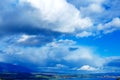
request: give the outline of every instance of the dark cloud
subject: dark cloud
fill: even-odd
[[[53,31],[52,31],[48,29],[46,29],[40,28],[32,23],[37,22],[35,18],[35,15],[33,14],[36,10],[32,8],[29,4],[25,3],[27,4],[21,4],[20,1],[16,0],[5,0],[1,2],[0,3],[0,9],[1,7],[0,16],[0,32],[1,38],[4,38],[8,36],[12,36],[13,34],[13,36],[17,35],[19,36],[23,34],[32,35],[36,35],[36,38],[32,39],[29,39],[27,43],[21,43],[21,45],[28,46],[36,46],[40,45],[40,46],[47,43],[52,41],[55,37],[56,38],[61,35],[61,33]],[[11,38],[5,41],[8,43],[15,43],[15,42],[14,38],[10,37]],[[39,22],[40,26],[43,26],[43,23],[45,22]],[[33,44],[32,45],[32,41],[35,41],[33,40],[37,40],[37,42]],[[31,40],[31,44],[30,42]],[[37,15],[36,16],[37,18]]]

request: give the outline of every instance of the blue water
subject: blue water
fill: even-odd
[[[114,78],[106,78],[108,79],[104,78],[69,78],[67,79],[58,79],[61,80],[118,80]]]

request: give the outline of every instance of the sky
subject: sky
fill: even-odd
[[[110,60],[118,58],[120,55],[120,5],[119,7],[120,1],[118,0],[112,0],[114,1],[108,0],[0,0],[0,56],[0,62],[4,62],[19,65],[21,65],[32,68],[41,67],[49,67],[66,68],[70,68],[78,70],[84,69],[95,70],[94,66],[95,67],[100,67],[109,62]]]

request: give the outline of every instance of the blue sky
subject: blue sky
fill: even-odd
[[[106,62],[108,58],[113,59],[110,57],[117,57],[117,59],[120,55],[120,50],[119,52],[120,46],[120,5],[119,7],[120,2],[119,0],[115,0],[111,2],[111,0],[9,0],[5,0],[0,2],[0,37],[1,35],[0,44],[0,61],[14,64],[23,65],[29,67],[57,67],[78,68],[82,69],[82,66],[87,65],[88,68],[88,66],[99,67],[103,66]],[[90,69],[95,69],[91,67]]]

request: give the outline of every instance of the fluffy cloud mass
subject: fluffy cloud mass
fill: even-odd
[[[65,32],[74,32],[77,30],[75,29],[82,30],[83,30],[92,26],[92,22],[90,18],[88,17],[86,17],[82,18],[82,17],[79,10],[78,10],[72,5],[66,2],[68,1],[64,0],[48,0],[50,1],[44,0],[35,0],[37,1],[29,0],[23,0],[24,3],[28,3],[33,7],[37,9],[38,17],[42,19],[42,20],[47,22],[49,25],[49,23],[54,25],[50,26],[44,26],[43,28],[51,29],[56,31]]]
[[[85,65],[78,69],[79,70],[85,70],[92,71],[97,70],[97,69],[88,65]]]
[[[101,24],[98,26],[98,30],[101,31],[103,31],[104,34],[110,33],[116,30],[120,30],[120,18],[114,18],[112,21],[105,24]]]
[[[4,46],[0,46],[1,48],[1,54],[0,58],[2,62],[5,62],[14,64],[23,65],[30,68],[33,67],[35,67],[35,70],[38,67],[54,67],[65,68],[63,67],[71,68],[78,67],[78,68],[82,66],[83,65],[89,65],[97,67],[99,66],[99,67],[103,65],[104,61],[104,59],[103,59],[98,56],[94,54],[94,50],[93,48],[77,45],[75,41],[71,40],[56,40],[41,47],[28,47],[20,46],[17,44],[15,44],[19,42],[17,41],[23,41],[23,39],[16,39],[16,42],[7,44],[5,39],[1,44]],[[25,35],[24,36],[25,38]],[[25,42],[25,39],[24,40]],[[96,59],[98,60],[95,60]]]
[[[10,1],[5,0],[1,3],[0,8],[1,6],[0,21],[1,29],[0,33],[5,33],[5,31],[16,32],[17,29],[19,32],[24,32],[32,31],[33,28],[36,32],[36,28],[37,30],[44,29],[55,31],[62,33],[71,33],[77,36],[78,37],[85,37],[98,35],[98,33],[102,34],[98,31],[101,30],[104,32],[102,33],[109,33],[117,30],[119,29],[115,27],[120,24],[118,11],[118,7],[114,5],[114,4],[110,4],[109,3],[109,1],[101,0],[99,1],[95,0],[77,1],[79,0],[72,1],[74,0],[68,1],[70,0],[48,0],[50,1],[44,0],[8,0]],[[107,14],[112,13],[114,8],[115,7],[117,7],[117,11],[115,8],[115,12],[113,16]],[[108,17],[108,21],[103,17],[107,15],[110,16],[112,17]],[[120,2],[116,0],[115,2],[117,3]],[[114,20],[111,22],[109,22],[110,20]],[[115,22],[116,18],[117,20],[117,22]],[[112,28],[112,31],[110,29],[108,28]],[[80,3],[81,1],[83,4]],[[111,5],[113,6],[108,7]],[[7,6],[4,5],[6,4]],[[8,26],[9,24],[9,28]]]

